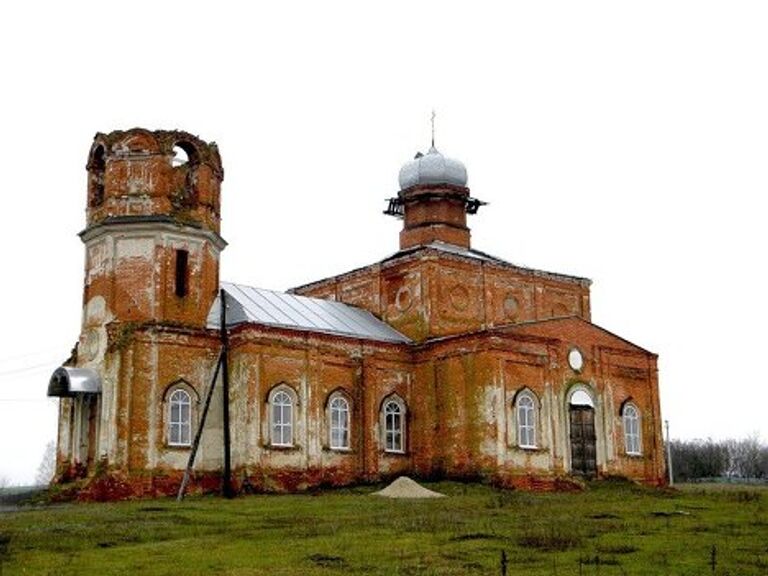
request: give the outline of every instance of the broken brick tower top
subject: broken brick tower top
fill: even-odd
[[[87,227],[79,234],[86,246],[86,259],[84,333],[90,328],[104,327],[108,322],[166,322],[204,329],[208,310],[218,291],[219,252],[227,245],[220,235],[220,189],[223,171],[217,146],[182,131],[150,131],[137,128],[96,135],[89,154],[87,166],[88,178]]]

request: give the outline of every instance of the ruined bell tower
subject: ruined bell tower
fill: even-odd
[[[151,322],[202,327],[218,287],[219,254],[226,244],[220,236],[220,184],[224,177],[217,145],[206,143],[185,132],[133,129],[96,135],[88,159],[88,188],[87,227],[79,234],[86,246],[83,330],[111,321],[140,323]]]
[[[183,131],[152,131],[136,128],[96,134],[88,156],[86,226],[79,235],[85,245],[85,264],[82,325],[76,352],[67,364],[53,373],[48,394],[61,397],[58,460],[60,473],[78,476],[92,474],[96,460],[117,468],[129,466],[134,446],[142,445],[145,425],[135,416],[144,409],[136,402],[150,392],[160,379],[191,378],[170,361],[164,369],[158,361],[165,349],[159,342],[163,339],[206,333],[206,317],[219,289],[219,254],[226,244],[220,235],[220,187],[224,175],[217,146]],[[203,357],[202,367],[211,362]]]

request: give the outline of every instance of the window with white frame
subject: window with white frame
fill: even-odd
[[[527,391],[523,391],[518,396],[516,403],[517,427],[517,434],[518,446],[522,448],[536,448],[536,403],[533,394]]]
[[[403,453],[405,444],[405,406],[403,402],[398,399],[390,399],[385,402],[383,408],[385,452]]]
[[[168,408],[169,412],[168,417],[168,444],[172,446],[189,446],[191,443],[191,398],[189,393],[182,389],[176,389],[170,394]]]
[[[271,394],[270,403],[271,434],[270,441],[272,446],[293,446],[293,430],[294,408],[295,403],[293,395],[284,389],[277,389]]]
[[[345,450],[350,448],[350,405],[347,399],[341,394],[334,394],[331,398],[329,403],[330,435],[330,440],[329,444],[331,449]]]
[[[626,404],[623,409],[623,423],[626,453],[632,455],[641,455],[640,421],[640,417],[638,409],[632,404]]]

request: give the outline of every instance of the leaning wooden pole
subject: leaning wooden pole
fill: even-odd
[[[229,401],[228,347],[228,337],[226,323],[226,292],[221,288],[220,293],[221,310],[220,317],[221,321],[220,330],[222,345],[222,377],[223,399],[223,429],[224,451],[223,491],[225,498],[232,498],[234,495],[231,482],[231,465]]]
[[[202,433],[209,409],[219,370],[221,366],[224,355],[224,350],[222,349],[219,355],[211,382],[206,397],[198,428],[193,442],[184,476],[177,495],[177,502],[183,499],[186,488],[188,484],[198,449]]]

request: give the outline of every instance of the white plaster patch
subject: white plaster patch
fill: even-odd
[[[149,193],[151,191],[152,181],[149,170],[145,162],[129,162],[128,166],[127,183],[127,190],[129,194]]]
[[[479,407],[483,428],[488,431],[493,430],[498,430],[498,422],[500,418],[499,409],[503,409],[503,405],[500,393],[497,387],[491,384],[479,389],[480,401]],[[495,457],[498,454],[497,449],[497,439],[484,431],[480,449],[481,453],[487,456]]]
[[[481,443],[480,448],[480,452],[484,455],[491,457],[496,457],[499,453],[497,450],[497,446],[496,439],[489,437],[486,435]]]
[[[151,197],[147,196],[139,196],[137,197],[133,197],[127,198],[124,202],[126,209],[128,215],[135,214],[140,215],[153,212],[153,201]]]
[[[204,245],[202,241],[194,239],[187,235],[181,235],[174,233],[164,233],[161,234],[161,241],[163,246],[178,249],[185,249],[193,253],[201,252]]]
[[[184,470],[187,466],[189,455],[189,451],[184,449],[163,449],[159,451],[159,455],[157,459],[158,464],[165,467],[177,470]]]
[[[121,238],[117,240],[115,249],[116,257],[120,259],[131,258],[139,258],[149,260],[154,257],[154,240],[150,237],[142,237],[138,238]]]
[[[104,324],[112,319],[107,307],[106,300],[101,296],[94,296],[87,302],[84,312],[84,320],[85,325],[91,325]]]
[[[86,282],[90,283],[94,278],[105,274],[109,268],[110,259],[106,241],[101,241],[96,243],[92,244],[87,247],[87,260],[86,265],[87,275]]]
[[[482,399],[481,401],[484,408],[484,418],[487,423],[493,423],[497,414],[497,405],[500,399],[499,395],[499,391],[494,385],[489,385],[482,388]]]
[[[107,348],[107,339],[108,341],[107,331],[103,324],[100,323],[85,330],[81,336],[80,342],[79,355],[84,359],[86,363],[101,363]]]

